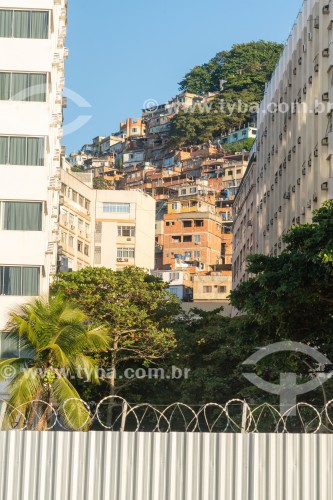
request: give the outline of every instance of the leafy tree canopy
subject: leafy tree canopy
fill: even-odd
[[[174,318],[180,311],[180,307],[178,299],[167,291],[167,284],[158,279],[146,274],[144,270],[130,266],[121,271],[115,271],[105,268],[85,268],[76,272],[59,274],[53,288],[53,292],[60,292],[72,300],[85,312],[93,323],[105,325],[111,340],[108,357],[99,360],[112,371],[110,381],[112,393],[119,391],[120,387],[114,373],[117,368],[131,361],[148,364],[164,357],[175,345],[174,333],[172,329]]]
[[[201,95],[211,92],[217,92],[215,99],[209,109],[200,107],[175,115],[171,121],[170,138],[170,144],[174,147],[179,147],[203,143],[219,137],[228,130],[239,126],[250,120],[251,114],[255,112],[264,95],[265,83],[268,82],[284,46],[278,43],[262,41],[234,45],[230,51],[224,51],[219,53],[207,63],[192,69],[180,83],[180,90]],[[244,107],[238,108],[238,102],[243,103]],[[222,91],[221,82],[224,82]]]

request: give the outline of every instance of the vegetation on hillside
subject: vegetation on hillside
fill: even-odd
[[[266,82],[268,82],[283,48],[282,44],[262,41],[234,45],[230,51],[224,51],[219,53],[207,63],[196,67],[186,74],[184,78],[180,83],[180,91],[194,93],[202,95],[212,91],[218,93],[210,109],[199,106],[189,111],[183,111],[177,114],[171,121],[170,141],[171,146],[178,147],[203,143],[217,138],[230,129],[242,125],[251,118],[251,112],[255,112],[258,104],[262,100]],[[242,104],[238,110],[238,103]]]

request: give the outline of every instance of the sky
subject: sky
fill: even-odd
[[[65,111],[64,143],[68,153],[79,150],[82,145],[90,142],[97,135],[107,136],[119,129],[119,123],[129,117],[140,117],[142,108],[147,101],[163,103],[179,93],[178,84],[186,73],[196,65],[205,63],[218,52],[229,49],[233,44],[262,39],[285,43],[301,5],[301,0],[281,0],[275,2],[264,0],[208,0],[204,2],[197,0],[129,0],[125,1],[105,0],[69,0],[68,35],[66,45],[69,49],[69,58],[66,64],[66,93],[68,97],[68,107]]]

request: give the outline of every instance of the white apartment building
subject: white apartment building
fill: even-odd
[[[62,128],[62,92],[64,85],[64,60],[67,56],[67,51],[64,47],[67,17],[67,0],[0,0],[0,331],[6,326],[8,311],[20,303],[29,301],[32,297],[47,294],[52,277],[56,271],[58,227],[58,213],[60,182],[60,168]]]
[[[266,89],[264,100],[261,104],[258,117],[256,199],[257,219],[255,253],[277,255],[285,248],[281,237],[293,225],[312,221],[312,211],[320,207],[325,200],[333,198],[333,138],[332,115],[333,89],[333,6],[330,0],[306,0],[303,4],[271,80]]]
[[[121,270],[130,265],[134,265],[149,270],[154,269],[155,255],[155,218],[156,204],[154,199],[141,191],[96,190],[92,189],[92,174],[71,172],[69,163],[64,162],[64,167],[61,172],[60,222],[59,271],[78,270],[88,266],[110,268],[114,270]]]

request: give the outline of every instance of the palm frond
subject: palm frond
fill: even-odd
[[[70,429],[86,431],[89,427],[90,423],[90,413],[82,401],[80,401],[80,396],[68,379],[60,377],[55,380],[52,388],[54,397],[59,404],[58,413],[64,422]]]

